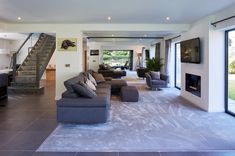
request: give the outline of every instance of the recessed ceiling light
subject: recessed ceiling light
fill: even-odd
[[[109,16],[106,18],[110,21],[112,18]]]
[[[19,15],[19,17],[17,17],[17,20],[21,20],[22,19]]]
[[[166,20],[169,21],[170,19],[170,17],[166,17]]]

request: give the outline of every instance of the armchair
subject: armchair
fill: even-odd
[[[151,75],[150,73],[146,73],[145,75],[146,79],[146,83],[148,87],[152,90],[157,90],[155,89],[160,90],[162,90],[159,88],[166,88],[167,86],[168,80],[168,76],[163,74],[160,74],[160,79],[154,79]]]

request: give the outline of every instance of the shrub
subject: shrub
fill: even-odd
[[[233,61],[229,64],[229,73],[231,74],[235,74],[235,60]]]

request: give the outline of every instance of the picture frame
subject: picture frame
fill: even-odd
[[[90,56],[100,55],[99,54],[99,50],[95,49],[97,50],[90,50]]]
[[[57,50],[60,51],[77,51],[77,38],[57,38]]]

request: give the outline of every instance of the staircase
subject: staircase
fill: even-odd
[[[14,79],[9,88],[9,90],[14,91],[12,92],[29,93],[38,93],[43,92],[44,87],[40,85],[40,80],[52,56],[55,49],[55,37],[42,33],[40,35],[38,40],[31,50],[28,55],[23,62],[20,67],[16,70],[16,74]]]

